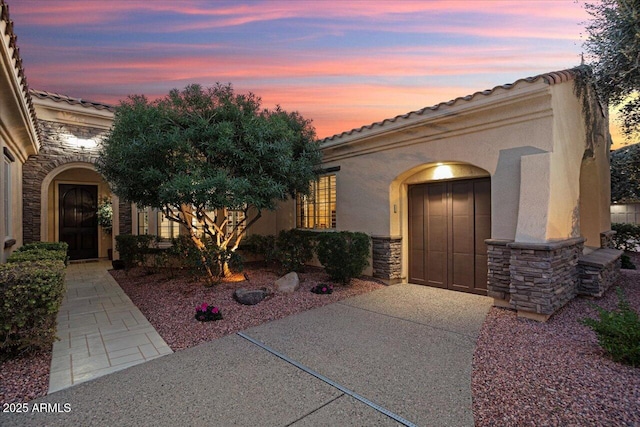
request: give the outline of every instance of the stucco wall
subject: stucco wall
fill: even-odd
[[[361,231],[374,235],[391,236],[405,234],[407,205],[406,186],[410,177],[418,177],[410,183],[418,182],[421,171],[441,163],[465,163],[480,168],[492,177],[492,238],[515,239],[519,210],[521,165],[522,159],[552,150],[552,111],[547,86],[541,83],[528,86],[514,92],[505,91],[492,96],[491,100],[484,100],[469,111],[471,103],[463,103],[455,109],[448,110],[419,127],[381,134],[358,143],[355,148],[327,147],[324,151],[326,160],[322,167],[341,166],[337,176],[337,227],[342,230]],[[477,176],[461,170],[453,172],[452,178]],[[364,146],[378,148],[368,150]],[[424,182],[431,178],[424,176]]]

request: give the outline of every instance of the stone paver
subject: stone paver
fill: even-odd
[[[55,342],[53,348],[49,386],[50,393],[171,353],[171,349],[107,271],[111,264],[105,261],[98,262],[73,263],[68,266],[66,274],[67,292],[58,316],[58,336],[60,340]]]

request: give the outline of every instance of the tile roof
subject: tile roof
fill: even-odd
[[[533,83],[541,80],[548,85],[552,85],[569,81],[574,80],[576,76],[583,73],[583,68],[579,67],[541,74],[533,77],[522,78],[512,83],[495,86],[494,88],[476,92],[470,95],[456,98],[447,102],[442,102],[433,106],[414,111],[367,125],[337,134],[320,140],[320,143],[324,143],[337,140],[343,137],[354,135],[365,131],[383,127],[388,124],[393,123],[414,117],[422,115],[431,111],[435,111],[446,106],[452,106],[459,101],[471,101],[475,98],[481,96],[489,96],[499,89],[504,89],[508,90],[523,82],[529,83]]]
[[[23,96],[27,106],[32,122],[36,129],[36,138],[39,140],[35,142],[39,146],[42,136],[39,128],[36,124],[37,122],[35,110],[29,93],[29,89],[21,58],[19,53],[19,49],[16,43],[17,37],[13,29],[13,22],[9,16],[9,6],[4,0],[0,0],[0,20],[6,22],[5,34],[3,35],[9,39],[8,48],[13,51],[13,56],[12,58],[15,62],[15,67],[18,79],[21,86]]]
[[[111,112],[115,112],[115,108],[113,105],[102,103],[90,101],[79,98],[73,98],[66,95],[50,92],[39,90],[31,89],[30,91],[31,95],[39,99],[49,99],[55,102],[62,103],[62,102],[66,103],[70,105],[78,105],[82,106],[86,108],[93,108],[99,110],[107,110]]]

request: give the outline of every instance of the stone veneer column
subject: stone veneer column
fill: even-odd
[[[544,321],[552,314],[577,295],[579,282],[578,259],[582,253],[585,238],[573,238],[561,241],[545,243],[524,243],[514,242],[506,244],[510,251],[510,306],[518,311],[518,315]]]
[[[506,246],[514,240],[488,239],[484,241],[487,245],[488,267],[487,295],[494,298],[494,305],[509,307],[511,278],[510,267],[511,250]]]
[[[132,225],[132,210],[131,203],[119,199],[118,207],[119,211],[119,227],[118,234],[133,234]]]
[[[376,236],[372,236],[372,257],[373,277],[381,279],[389,284],[399,283],[402,281],[401,268],[401,261],[402,241],[402,237]]]

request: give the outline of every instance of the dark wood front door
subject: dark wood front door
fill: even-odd
[[[490,178],[441,182],[409,186],[409,282],[449,289],[486,295],[487,273],[487,250],[484,240],[491,237],[491,211]]]
[[[81,185],[59,184],[59,241],[68,243],[70,260],[79,259],[98,258],[98,253],[97,200],[98,187],[93,185]]]

